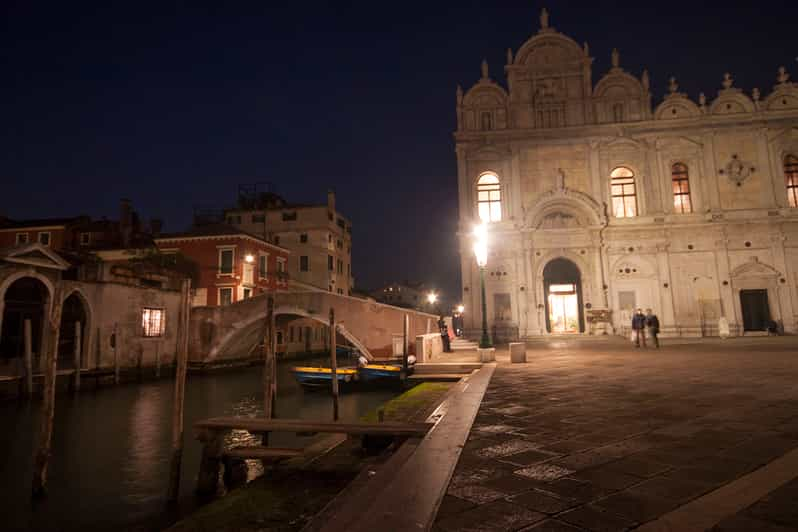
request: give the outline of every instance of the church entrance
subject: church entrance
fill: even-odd
[[[551,260],[545,267],[543,272],[546,318],[546,328],[549,333],[562,334],[584,332],[584,319],[582,309],[581,275],[577,266],[569,260],[562,258]]]
[[[740,291],[740,298],[743,321],[744,331],[761,331],[766,330],[771,319],[769,310],[767,289],[751,289]]]

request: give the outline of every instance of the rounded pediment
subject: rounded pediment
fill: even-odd
[[[666,98],[656,109],[654,114],[655,120],[681,119],[700,116],[701,112],[700,108],[686,96],[678,94]]]
[[[755,277],[766,277],[770,278],[780,276],[779,272],[769,265],[760,262],[756,256],[750,258],[750,260],[734,268],[731,272],[730,277],[736,279]]]
[[[599,81],[594,90],[594,95],[597,99],[606,97],[616,99],[631,97],[637,98],[645,94],[644,88],[639,80],[630,74],[618,68],[612,70]]]
[[[752,100],[739,89],[726,89],[719,92],[718,97],[713,101],[709,107],[709,114],[727,114],[750,113],[754,112],[755,108]]]
[[[507,94],[503,88],[494,82],[482,80],[470,89],[463,98],[463,106],[486,107],[497,107],[505,105]]]
[[[583,193],[565,188],[566,189],[556,189],[542,195],[528,208],[524,209],[524,226],[535,229],[562,229],[585,228],[592,226],[601,225],[604,221],[600,205],[590,197]]]
[[[787,110],[798,109],[798,86],[794,83],[783,83],[776,86],[774,90],[764,101],[764,108],[769,111]]]
[[[514,65],[543,69],[550,68],[565,64],[584,61],[585,57],[583,50],[573,39],[554,31],[545,31],[537,34],[527,41],[519,50],[515,57]]]

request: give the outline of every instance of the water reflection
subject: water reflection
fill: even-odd
[[[86,391],[78,395],[60,394],[57,398],[52,457],[48,482],[49,496],[34,507],[29,499],[32,470],[32,450],[37,438],[41,403],[11,402],[0,405],[0,416],[4,427],[0,442],[0,477],[4,486],[0,498],[0,512],[3,530],[152,530],[167,525],[174,516],[163,512],[171,445],[171,412],[173,397],[173,381],[166,379],[145,384],[103,388],[96,392]],[[195,503],[192,494],[195,485],[201,449],[191,428],[194,421],[206,417],[228,415],[255,416],[261,414],[261,368],[253,367],[231,372],[191,376],[186,389],[184,451],[179,512],[189,511]],[[294,382],[288,364],[279,364],[276,416],[315,419],[332,419],[332,408],[329,394],[305,391]],[[385,390],[342,395],[340,401],[341,419],[354,420],[393,396],[397,392]],[[303,447],[310,440],[290,434],[272,434],[269,443],[282,447]],[[231,443],[248,444],[254,438],[247,433],[230,434]]]

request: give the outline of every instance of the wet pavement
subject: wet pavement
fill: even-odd
[[[641,350],[617,338],[551,340],[529,343],[526,364],[509,364],[506,351],[497,352],[497,366],[432,528],[439,532],[533,530],[540,532],[629,530],[659,518],[754,471],[798,447],[798,339],[783,337],[700,341],[667,341],[661,350]],[[774,488],[757,503],[740,508],[716,525],[715,531],[798,530],[798,480]]]

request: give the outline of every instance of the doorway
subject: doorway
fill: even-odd
[[[766,330],[771,319],[769,308],[767,289],[750,289],[740,291],[740,299],[744,331],[761,331]]]
[[[557,334],[571,334],[584,332],[584,318],[582,308],[581,275],[579,268],[571,260],[559,258],[551,261],[546,265],[543,272],[545,303],[545,315],[547,332]]]

